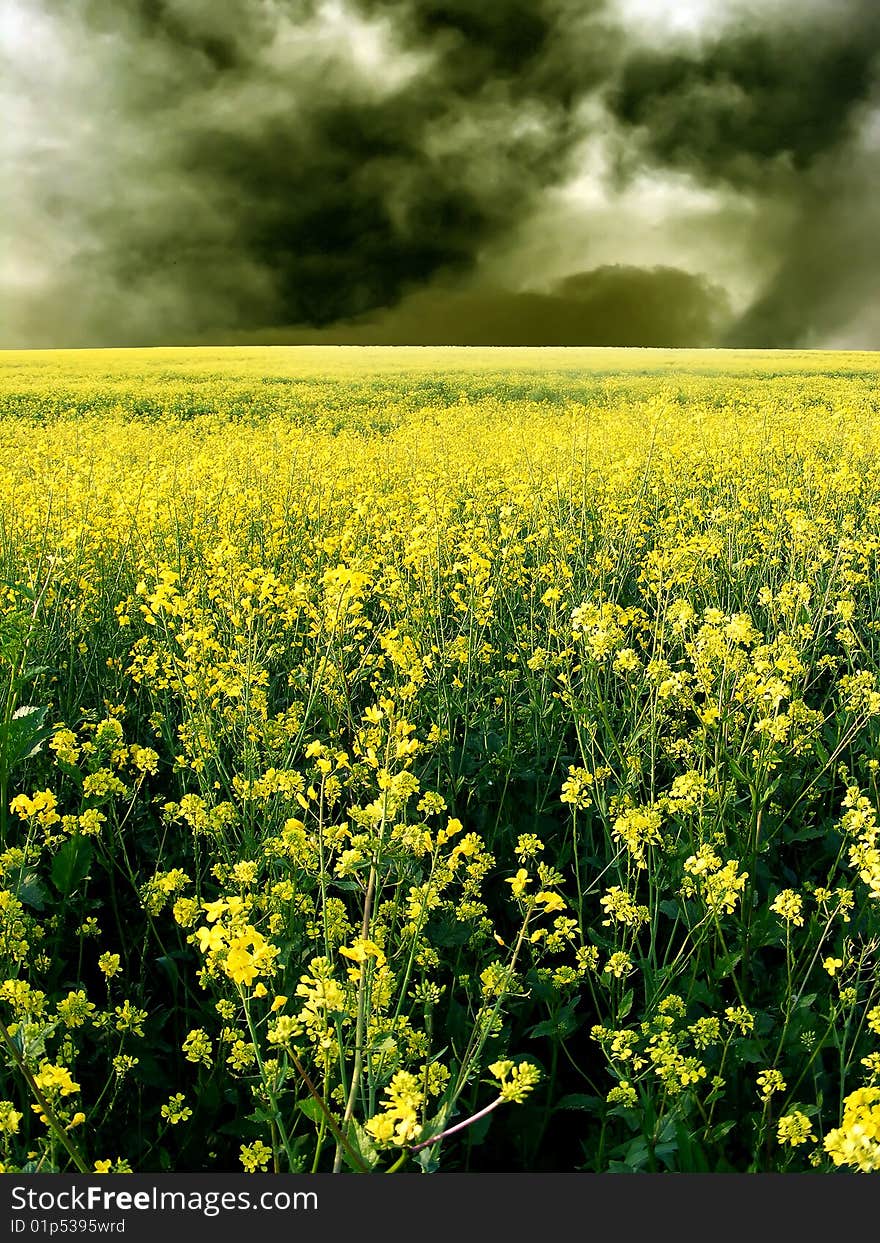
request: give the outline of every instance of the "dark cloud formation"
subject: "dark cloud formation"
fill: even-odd
[[[794,6],[727,4],[689,40],[664,38],[621,24],[617,0],[190,0],[6,0],[2,104],[10,122],[3,140],[5,194],[0,223],[10,242],[0,266],[0,344],[145,344],[291,326],[290,339],[335,339],[488,344],[813,344],[847,331],[876,300],[875,206],[880,170],[880,127],[870,128],[876,112],[880,9],[875,0],[811,0]],[[753,303],[735,316],[708,273],[680,270],[658,244],[655,262],[636,267],[627,256],[571,255],[568,280],[549,284],[543,273],[517,270],[510,289],[480,287],[483,257],[540,209],[548,194],[576,177],[584,144],[600,139],[612,155],[607,195],[639,178],[676,176],[719,196],[717,247],[726,246],[723,194],[744,196],[754,214]]]
[[[452,289],[435,286],[409,294],[394,308],[318,330],[284,331],[281,339],[293,344],[402,345],[442,345],[451,342],[468,346],[556,346],[601,345],[675,347],[697,347],[714,345],[730,314],[725,292],[699,276],[666,266],[646,269],[624,265],[607,265],[563,279],[547,291],[515,291],[488,288]]]
[[[78,115],[99,120],[96,132],[71,134],[63,152],[25,153],[25,181],[33,198],[52,203],[57,226],[78,239],[75,253],[66,257],[55,288],[69,309],[68,333],[141,339],[153,308],[156,335],[269,322],[324,324],[386,305],[440,273],[469,270],[480,245],[519,217],[542,189],[562,175],[575,135],[569,110],[571,86],[544,67],[558,33],[555,1],[495,0],[488,13],[460,0],[440,4],[299,0],[56,0],[48,6],[66,58],[93,67],[70,102]],[[601,81],[599,34],[577,69],[584,89]],[[77,285],[93,291],[74,308],[69,305]],[[59,315],[49,313],[44,330],[54,335]],[[141,297],[147,317],[124,300]],[[39,0],[17,0],[23,9],[37,9]]]
[[[864,102],[873,87],[880,11],[866,10],[865,19],[855,30],[845,23],[821,26],[783,22],[767,30],[736,30],[695,49],[666,53],[659,50],[642,51],[627,61],[609,96],[613,110],[621,120],[640,129],[642,140],[636,150],[649,153],[657,162],[679,166],[701,178],[717,178],[750,186],[763,180],[776,162],[787,172],[800,173],[847,137],[855,108]]]
[[[751,194],[760,208],[755,231],[782,212],[788,223],[777,243],[778,263],[742,317],[727,329],[726,344],[779,347],[795,344],[819,345],[842,329],[857,344],[880,346],[880,340],[860,339],[857,316],[876,305],[880,262],[877,240],[880,219],[880,7],[875,0],[839,0],[834,4],[789,9],[760,26],[733,27],[698,46],[672,53],[645,49],[627,61],[608,98],[615,114],[632,129],[635,141],[624,154],[624,166],[646,159],[686,171],[705,183],[723,183]]]
[[[499,0],[487,16],[460,0],[458,4],[405,6],[369,4],[360,7],[387,35],[389,59],[413,49],[421,61],[397,85],[385,90],[376,65],[377,81],[358,80],[357,63],[339,63],[331,53],[306,92],[285,89],[286,65],[274,75],[269,68],[276,30],[256,27],[249,40],[212,47],[213,91],[233,90],[253,73],[274,85],[275,98],[256,126],[246,114],[201,120],[184,136],[182,158],[200,185],[237,212],[239,243],[259,266],[272,272],[278,315],[289,322],[323,323],[394,302],[407,288],[422,284],[439,271],[467,269],[482,238],[497,232],[524,210],[534,192],[560,174],[567,146],[568,118],[555,92],[531,81],[550,32],[549,22],[524,0]],[[289,5],[282,18],[315,19],[316,5]],[[206,57],[205,32],[188,34],[199,57]],[[169,16],[166,4],[161,17],[167,34]]]

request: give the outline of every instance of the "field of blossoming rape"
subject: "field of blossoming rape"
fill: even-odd
[[[0,367],[0,1159],[4,1171],[775,1171],[880,1169],[880,577],[880,372],[876,355],[629,351],[191,349],[1,354]]]

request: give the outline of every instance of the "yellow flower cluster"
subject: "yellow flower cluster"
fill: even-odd
[[[877,1147],[880,739],[880,472],[875,359],[652,354],[325,352],[249,350],[5,355],[0,403],[0,1005],[5,1026],[0,1151],[3,1167],[116,1171],[192,1153],[251,1172],[435,1163],[468,1122],[535,1090],[537,1065],[517,1058],[521,1040],[547,1070],[546,1096],[525,1124],[552,1138],[554,1109],[582,1110],[588,1162],[672,1167],[724,1161],[725,1135],[754,1162],[875,1168]],[[813,1143],[829,1096],[847,1100],[841,1126]],[[498,1094],[480,1107],[489,1074]],[[124,1133],[133,1150],[110,1159]]]
[[[245,902],[239,896],[203,904],[208,922],[196,929],[195,935],[201,954],[206,955],[208,969],[221,969],[235,984],[250,986],[257,977],[272,974],[279,949],[267,941],[265,937],[245,919]]]
[[[880,1170],[880,1087],[865,1087],[857,1090],[845,1098],[842,1125],[828,1132],[824,1138],[824,1147],[835,1166],[847,1165],[865,1173]]]

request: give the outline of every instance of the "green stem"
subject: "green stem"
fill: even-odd
[[[90,1173],[88,1166],[71,1138],[61,1123],[19,1052],[1,1016],[0,1018],[0,1034],[17,1068],[22,1075],[30,1091],[39,1105],[50,1127],[67,1152],[77,1169],[82,1173]]]
[[[319,1107],[327,1123],[339,1146],[346,1151],[352,1164],[360,1173],[367,1173],[368,1169],[344,1135],[333,1118],[325,1102],[317,1090],[295,1052],[291,1049],[290,1056],[309,1094]]]

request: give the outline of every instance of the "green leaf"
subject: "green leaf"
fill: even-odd
[[[633,1004],[634,996],[634,990],[630,989],[622,996],[617,1013],[617,1021],[618,1023],[625,1019],[630,1012]]]
[[[468,1126],[461,1136],[456,1136],[455,1140],[461,1138],[471,1147],[479,1146],[484,1142],[496,1116],[494,1112],[487,1114],[476,1122]],[[456,1142],[452,1140],[448,1142]]]
[[[10,771],[18,762],[31,758],[37,754],[46,740],[54,732],[51,727],[44,727],[47,706],[24,705],[17,710],[0,738],[0,747],[3,751],[6,771]]]
[[[677,1168],[682,1172],[708,1172],[709,1168],[702,1144],[696,1142],[684,1124],[680,1122],[676,1124],[676,1133],[678,1157]],[[664,1164],[669,1168],[668,1162],[664,1160]]]
[[[179,982],[179,971],[172,957],[164,954],[156,959],[157,965],[161,967],[167,975],[173,987]]]
[[[247,1120],[260,1124],[270,1124],[278,1121],[279,1115],[276,1110],[269,1110],[259,1105],[254,1111],[247,1116]]]
[[[733,972],[742,958],[742,952],[736,951],[720,957],[716,963],[712,974],[715,980],[719,980],[727,977]]]
[[[807,826],[794,831],[784,831],[784,838],[786,842],[795,842],[815,840],[823,838],[828,834],[828,830],[827,826]]]
[[[671,1141],[663,1143],[659,1143],[655,1146],[654,1153],[656,1158],[669,1170],[674,1169],[676,1163],[674,1159],[678,1151],[678,1145],[676,1141]]]
[[[24,874],[19,882],[16,892],[19,900],[37,912],[41,912],[49,899],[49,894],[39,877],[33,870]]]
[[[20,1028],[13,1038],[13,1043],[26,1061],[40,1061],[47,1053],[46,1042],[51,1039],[59,1025],[58,1020],[39,1027],[33,1025],[28,1029]]]
[[[555,1020],[549,1019],[533,1026],[526,1032],[527,1038],[538,1038],[552,1036],[556,1030],[556,1024]]]
[[[51,879],[57,890],[65,897],[71,895],[87,876],[92,862],[93,848],[88,838],[81,836],[69,838],[62,846],[53,860],[51,871]]]
[[[624,1163],[629,1169],[637,1171],[643,1169],[648,1163],[650,1154],[646,1139],[640,1135],[629,1144],[624,1155]]]
[[[602,1104],[603,1098],[598,1096],[583,1094],[570,1094],[561,1098],[556,1104],[556,1109],[562,1109],[583,1110],[592,1111]]]
[[[696,1002],[701,1002],[709,1008],[714,1008],[716,1002],[716,998],[705,980],[697,979],[690,988],[690,995],[692,1000]]]
[[[433,1147],[427,1147],[416,1154],[415,1159],[417,1163],[421,1168],[423,1173],[430,1174],[435,1173],[440,1169],[440,1165],[439,1161],[435,1155]]]
[[[551,1037],[565,1037],[578,1026],[573,1016],[573,1007],[569,1005],[560,1010],[556,1017],[543,1021],[529,1029],[526,1035],[530,1038]]]
[[[375,1168],[379,1161],[379,1155],[372,1140],[360,1123],[353,1119],[349,1123],[346,1137],[351,1148],[356,1156],[360,1157],[361,1163],[369,1169]],[[343,1147],[343,1156],[348,1166],[357,1172],[362,1172],[352,1160],[350,1155]]]
[[[309,1119],[318,1125],[324,1117],[324,1113],[320,1105],[313,1097],[309,1096],[298,1102],[298,1109]]]
[[[754,1040],[738,1040],[736,1047],[736,1051],[738,1059],[741,1063],[748,1064],[754,1064],[761,1063],[764,1056],[762,1046]]]
[[[51,666],[27,666],[13,682],[13,690],[18,691],[28,682],[53,671]]]
[[[435,947],[450,948],[466,945],[474,931],[468,923],[449,920],[441,922],[431,933],[431,942]]]

